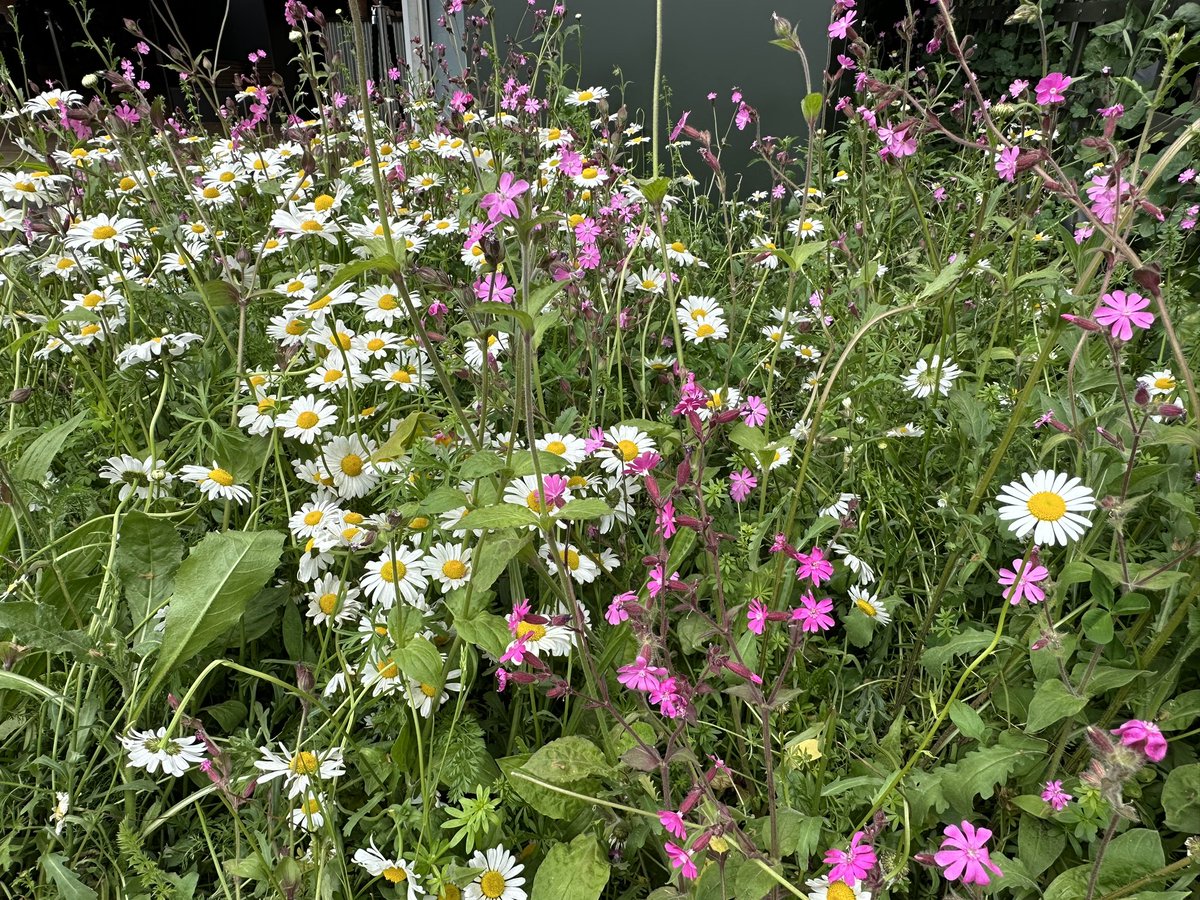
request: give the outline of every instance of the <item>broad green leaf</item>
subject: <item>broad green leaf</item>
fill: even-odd
[[[589,833],[577,835],[570,843],[560,843],[551,848],[545,859],[538,868],[532,891],[531,900],[598,900],[609,880],[610,868],[606,853],[595,836]]]
[[[555,454],[544,451],[537,451],[537,461],[542,475],[557,472],[569,467],[569,461]],[[533,456],[527,452],[513,453],[511,461],[511,468],[514,476],[519,477],[534,475]]]
[[[995,633],[974,629],[966,629],[952,637],[946,644],[928,648],[921,654],[921,666],[934,673],[939,673],[957,656],[977,653],[989,645],[993,639]]]
[[[565,286],[565,282],[559,281],[551,281],[550,283],[540,286],[529,295],[525,302],[525,313],[532,318],[539,316],[553,297]]]
[[[1020,817],[1018,836],[1019,857],[1024,863],[1030,876],[1035,878],[1061,858],[1068,837],[1063,828],[1051,822],[1044,821],[1034,816],[1025,815]]]
[[[1024,762],[1045,757],[1044,744],[1007,731],[996,745],[969,752],[958,762],[941,767],[941,789],[952,810],[959,814],[967,814],[972,810],[976,796],[987,800],[994,794],[996,787],[1005,783],[1013,772]]]
[[[432,431],[438,424],[437,418],[425,412],[415,411],[410,413],[398,424],[396,429],[383,445],[376,450],[372,457],[375,462],[382,462],[395,460],[404,456],[420,434]]]
[[[823,103],[823,98],[820,92],[812,92],[805,96],[802,102],[802,112],[806,120],[810,125],[815,121],[821,110]]]
[[[441,686],[443,663],[441,655],[428,639],[418,635],[394,652],[393,657],[404,675],[423,685],[430,685],[436,688]]]
[[[749,859],[742,859],[733,874],[734,895],[741,900],[761,900],[779,883],[757,863]]]
[[[283,535],[273,531],[254,532],[211,532],[193,549],[176,574],[175,589],[166,617],[162,644],[145,696],[152,695],[170,673],[228,630],[244,611],[246,602],[263,587],[278,565],[282,549]]]
[[[540,780],[562,786],[566,786],[591,776],[608,775],[613,771],[599,748],[588,739],[578,736],[567,736],[550,742],[535,752],[521,768]]]
[[[469,510],[459,521],[459,528],[472,529],[493,530],[534,526],[538,525],[538,516],[528,508],[509,503],[501,503],[495,505]]]
[[[226,307],[235,307],[241,302],[241,297],[236,287],[228,282],[218,279],[205,281],[200,288],[200,292],[209,305],[217,308]]]
[[[1081,711],[1086,704],[1087,698],[1070,693],[1058,678],[1039,683],[1030,702],[1026,726],[1026,730],[1031,733],[1037,733],[1066,717],[1074,715]]]
[[[811,816],[787,807],[782,807],[777,810],[776,819],[779,850],[782,857],[798,855],[800,866],[804,866],[810,857],[818,848],[821,842],[821,832],[825,820],[821,817]],[[768,816],[754,820],[762,847],[770,847],[770,820]]]
[[[569,501],[555,513],[555,518],[571,521],[591,519],[613,515],[613,510],[602,500],[598,498],[577,498]]]
[[[467,499],[463,492],[454,488],[444,486],[433,489],[419,504],[419,510],[428,515],[438,515],[466,505]]]
[[[1162,707],[1156,720],[1161,730],[1165,732],[1178,731],[1186,729],[1191,725],[1200,714],[1200,690],[1191,690],[1177,696],[1166,702]]]
[[[504,463],[499,455],[489,450],[484,450],[475,454],[465,461],[459,472],[459,477],[463,480],[474,480],[501,471],[504,467]]]
[[[68,861],[66,857],[57,853],[46,853],[41,858],[40,862],[43,872],[53,881],[61,900],[96,900],[97,894],[93,889],[84,884],[67,865]]]
[[[473,552],[472,563],[471,587],[473,595],[477,596],[492,586],[511,560],[529,541],[532,535],[528,530],[516,533],[487,533]]]
[[[453,626],[458,635],[466,642],[478,647],[495,659],[499,658],[504,652],[512,638],[505,619],[493,613],[481,610],[466,618],[455,616]]]
[[[767,447],[767,441],[761,429],[747,426],[742,422],[737,422],[729,432],[729,438],[732,443],[757,455],[765,451]]]
[[[74,714],[73,707],[64,697],[48,687],[32,679],[10,671],[0,669],[0,692],[8,690],[15,690],[36,697],[51,701],[64,706]]]
[[[978,712],[968,705],[959,700],[955,700],[950,704],[949,717],[964,736],[980,741],[986,733],[986,726]]]
[[[646,200],[652,205],[656,206],[662,202],[668,191],[670,183],[669,179],[665,176],[661,176],[655,179],[638,179],[638,186]]]
[[[54,459],[72,433],[87,417],[87,413],[80,413],[69,420],[52,428],[35,438],[25,450],[21,457],[12,467],[12,475],[16,481],[41,481],[49,470]]]
[[[169,597],[173,587],[173,578],[181,563],[183,550],[182,540],[173,525],[167,520],[154,518],[139,511],[133,511],[126,515],[120,525],[119,540],[115,555],[116,570],[124,588],[125,598],[135,632],[134,643],[145,640],[153,628],[153,615]]]
[[[528,759],[524,756],[514,756],[495,760],[509,783],[520,797],[541,815],[560,820],[573,819],[584,807],[583,801],[568,796],[522,777],[523,765]]]
[[[29,647],[57,654],[68,654],[81,661],[86,661],[96,646],[94,642],[84,631],[64,629],[58,620],[54,609],[46,604],[33,601],[15,601],[0,604],[0,633],[11,632],[17,642]]]
[[[488,314],[514,320],[524,331],[532,333],[535,327],[533,318],[529,313],[503,303],[495,302],[484,302],[471,307],[472,311],[477,314]],[[499,330],[508,331],[507,327]]]
[[[369,272],[380,271],[393,276],[400,268],[396,260],[385,254],[373,258],[353,261],[338,268],[333,277],[318,296],[327,294],[342,284],[353,280]]]
[[[1179,832],[1190,835],[1200,832],[1200,763],[1175,767],[1168,775],[1162,793],[1162,802],[1165,813],[1165,821],[1167,826]]]
[[[1114,624],[1111,614],[1106,610],[1094,608],[1087,611],[1084,615],[1081,622],[1085,637],[1094,644],[1106,645],[1112,640],[1114,633]]]
[[[1163,867],[1165,859],[1160,839],[1156,833],[1148,829],[1134,829],[1116,837],[1109,845],[1099,868],[1098,889],[1094,896],[1099,897],[1119,889]],[[1044,894],[1044,900],[1078,900],[1085,895],[1089,876],[1092,868],[1090,863],[1065,871],[1054,880]]]

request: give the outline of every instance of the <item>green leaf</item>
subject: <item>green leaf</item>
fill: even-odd
[[[588,777],[611,774],[612,770],[599,748],[588,739],[578,736],[567,736],[550,742],[536,751],[521,768],[540,780],[561,786],[568,786]]]
[[[1037,733],[1066,717],[1074,715],[1081,711],[1086,704],[1086,697],[1072,695],[1059,679],[1055,678],[1039,684],[1030,703],[1026,726],[1026,730],[1031,733]]]
[[[274,531],[254,532],[211,532],[193,549],[176,574],[175,589],[166,618],[159,656],[144,696],[150,696],[173,670],[199,652],[228,629],[242,615],[247,601],[263,587],[280,562],[284,535]]]
[[[503,303],[495,302],[486,302],[477,304],[471,308],[475,314],[487,314],[515,320],[525,332],[533,332],[535,327],[533,317],[526,312]],[[506,328],[502,330],[510,330]]]
[[[418,635],[409,640],[404,646],[394,651],[393,657],[403,674],[423,685],[431,685],[437,687],[441,686],[443,664],[442,657],[434,645],[427,638]]]
[[[957,762],[941,768],[941,788],[947,802],[956,813],[969,813],[977,796],[989,800],[997,786],[1004,784],[1016,768],[1025,761],[1044,757],[1044,744],[1007,731],[1002,735],[999,744],[970,752]]]
[[[539,316],[553,297],[565,286],[565,282],[559,281],[553,281],[539,287],[530,294],[525,302],[525,312],[531,319]],[[528,329],[533,330],[532,324]]]
[[[15,690],[36,697],[52,701],[66,707],[74,715],[73,707],[68,703],[64,697],[48,687],[34,680],[10,671],[0,669],[0,691]]]
[[[504,652],[511,640],[512,636],[505,619],[493,613],[481,610],[466,618],[455,615],[453,626],[458,635],[466,642],[478,647],[495,659],[499,658]],[[449,607],[449,597],[446,603]]]
[[[18,642],[32,648],[49,651],[54,654],[69,654],[82,661],[87,659],[96,646],[91,638],[80,630],[64,630],[53,608],[43,603],[32,601],[0,602],[0,632],[11,632]]]
[[[96,892],[81,881],[68,867],[66,857],[57,853],[45,853],[40,860],[40,864],[43,871],[54,883],[58,891],[58,896],[63,900],[96,900],[97,896]]]
[[[1024,863],[1030,876],[1035,878],[1061,858],[1067,839],[1065,831],[1053,823],[1044,821],[1034,816],[1020,816],[1018,839],[1019,857]]]
[[[510,562],[530,540],[532,534],[526,530],[515,535],[510,533],[488,533],[475,549],[472,556],[472,571],[470,584],[472,592],[476,596],[491,587]]]
[[[810,258],[824,251],[827,247],[828,241],[800,242],[793,248],[790,254],[780,254],[793,270],[797,271],[803,268],[805,262]]]
[[[806,95],[802,102],[802,112],[806,121],[811,125],[815,121],[821,110],[823,103],[823,98],[820,92],[813,92]]]
[[[425,412],[415,411],[410,413],[397,425],[396,429],[386,442],[374,452],[372,459],[377,462],[391,461],[404,457],[419,434],[431,432],[438,424],[437,418]]]
[[[205,281],[200,287],[200,293],[210,306],[217,308],[238,306],[241,301],[241,297],[236,287],[229,283],[219,279]]]
[[[459,508],[466,504],[466,497],[461,490],[445,486],[434,489],[424,499],[420,501],[419,508],[423,513],[433,516]]]
[[[1165,732],[1180,731],[1188,728],[1200,714],[1200,690],[1191,690],[1177,696],[1168,701],[1162,706],[1156,721],[1161,730]]]
[[[469,510],[459,521],[459,527],[470,529],[493,530],[534,526],[538,525],[538,516],[528,508],[509,503],[501,503],[495,505]]]
[[[949,717],[964,736],[977,740],[981,740],[988,730],[978,712],[968,705],[959,700],[955,700],[950,704]]]
[[[523,773],[522,764],[528,760],[523,755],[496,759],[497,764],[516,793],[531,807],[543,816],[560,820],[573,819],[584,807],[583,802],[533,782],[526,777],[521,777]]]
[[[798,855],[799,863],[803,868],[811,856],[821,844],[821,833],[824,822],[822,817],[811,816],[786,807],[781,807],[777,812],[776,818],[778,843],[781,856]],[[770,819],[765,817],[756,821],[763,846],[768,846],[770,841]]]
[[[48,430],[33,440],[12,468],[12,474],[15,480],[41,482],[49,470],[54,459],[72,433],[87,417],[87,413],[80,413],[69,420]]]
[[[598,498],[577,498],[569,501],[555,513],[555,518],[569,521],[593,519],[613,515],[613,510],[602,500]]]
[[[642,194],[651,205],[656,206],[660,204],[668,192],[670,181],[665,175],[654,179],[638,179],[638,186]]]
[[[598,900],[609,880],[610,868],[606,853],[595,836],[589,833],[577,835],[570,843],[558,843],[551,849],[538,869],[530,900]]]
[[[1097,897],[1114,891],[1162,868],[1166,863],[1160,839],[1155,832],[1147,829],[1134,829],[1117,837],[1109,844],[1099,870]],[[1043,895],[1044,900],[1077,900],[1085,895],[1092,864],[1088,863],[1068,870],[1057,877]]]
[[[761,429],[746,426],[744,422],[737,422],[729,432],[729,438],[732,443],[757,455],[767,450],[767,441]]]
[[[1106,610],[1094,608],[1087,611],[1082,618],[1082,627],[1086,638],[1095,644],[1106,645],[1112,640],[1114,633],[1114,624],[1111,614]]]
[[[1162,793],[1162,802],[1165,813],[1165,822],[1168,827],[1185,834],[1194,834],[1200,831],[1200,764],[1190,764],[1176,767],[1168,774]]]
[[[922,667],[936,674],[941,672],[955,656],[974,654],[988,646],[993,641],[994,633],[973,629],[967,629],[953,636],[946,644],[926,649],[922,654],[920,660]]]
[[[474,480],[501,471],[504,467],[504,462],[498,454],[488,450],[483,450],[467,459],[459,471],[459,477],[463,480]]]
[[[135,632],[134,643],[145,640],[153,630],[153,614],[166,602],[173,588],[173,579],[181,563],[183,551],[182,540],[173,525],[167,520],[154,518],[139,511],[133,511],[126,515],[120,525],[119,539],[114,560],[117,574],[124,588],[125,598]]]
[[[544,451],[537,451],[537,457],[538,465],[543,475],[560,471],[568,467],[570,463],[565,459],[555,454]],[[534,475],[533,456],[529,452],[513,453],[511,461],[511,468],[514,476],[519,477]]]
[[[734,895],[741,900],[762,900],[777,883],[775,879],[757,863],[749,859],[744,859],[737,868],[733,880],[735,887]]]
[[[318,292],[318,296],[323,296],[342,284],[353,280],[369,272],[381,271],[394,277],[400,267],[395,259],[385,254],[373,258],[352,261],[338,268],[330,282],[323,290]]]

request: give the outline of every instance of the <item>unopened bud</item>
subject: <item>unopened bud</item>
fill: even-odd
[[[1166,403],[1159,406],[1159,415],[1168,418],[1178,418],[1183,416],[1186,411],[1183,407],[1176,404]]]
[[[776,36],[780,38],[787,38],[791,36],[793,27],[789,20],[773,12],[772,15],[772,20]]]
[[[1062,314],[1061,318],[1071,324],[1085,331],[1092,332],[1099,332],[1103,331],[1102,326],[1088,318],[1077,316],[1070,314]]]
[[[1133,272],[1133,278],[1136,283],[1145,289],[1149,291],[1155,296],[1159,296],[1161,280],[1161,271],[1159,267],[1156,263],[1151,263],[1150,265],[1141,267]]]
[[[1145,385],[1139,382],[1134,394],[1134,401],[1139,407],[1143,407],[1149,402],[1150,396],[1149,392]]]
[[[9,396],[9,403],[16,405],[24,404],[32,396],[33,389],[29,387],[23,387],[12,390]]]
[[[88,73],[83,76],[81,80],[82,85],[87,88],[93,88],[97,85],[99,80],[96,74],[92,73]]]
[[[305,693],[310,693],[314,687],[315,679],[312,671],[304,663],[297,663],[295,666],[296,683],[298,688]]]

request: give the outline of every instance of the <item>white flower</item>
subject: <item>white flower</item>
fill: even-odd
[[[306,613],[318,626],[327,622],[339,624],[357,615],[361,608],[357,600],[360,592],[357,588],[346,586],[333,574],[326,574],[315,581],[307,595],[309,603]]]
[[[428,579],[423,568],[424,557],[421,551],[401,544],[388,549],[379,558],[368,563],[365,574],[360,581],[360,586],[374,604],[390,610],[398,595],[405,603],[426,610],[427,604],[423,596],[428,586]]]
[[[51,822],[54,826],[56,835],[61,836],[66,824],[66,817],[70,810],[70,806],[69,793],[60,791],[56,793],[56,800],[55,805],[51,812]]]
[[[559,544],[558,549],[558,556],[573,580],[580,584],[588,584],[595,580],[599,573],[599,568],[595,561],[576,547],[570,545]],[[543,558],[552,569],[556,566],[548,546],[543,546],[541,553]]]
[[[195,484],[210,501],[227,500],[242,503],[250,501],[252,496],[250,490],[244,486],[237,484],[234,475],[228,470],[220,466],[214,461],[211,468],[197,465],[184,465],[179,476],[181,480]]]
[[[1158,370],[1142,376],[1138,378],[1138,383],[1146,389],[1152,396],[1165,397],[1169,396],[1176,390],[1177,384],[1176,378],[1170,370]]]
[[[583,461],[587,454],[585,449],[586,443],[583,439],[570,434],[548,433],[534,443],[538,450],[554,454],[566,460],[573,468]]]
[[[585,89],[572,91],[565,97],[565,103],[569,106],[577,107],[586,105],[591,103],[595,103],[608,97],[608,91],[601,87],[592,87]]]
[[[1091,512],[1096,506],[1094,494],[1079,478],[1048,470],[1040,470],[1033,474],[1023,473],[1018,481],[1014,481],[1002,488],[997,499],[1001,506],[998,516],[1019,540],[1031,532],[1034,543],[1044,545],[1065,545],[1081,536],[1093,524],[1083,513]]]
[[[857,495],[853,493],[841,493],[830,505],[820,510],[818,515],[841,519],[846,516],[850,510],[850,504],[857,501],[859,499]]]
[[[468,863],[471,868],[484,870],[465,889],[464,894],[465,900],[526,900],[527,894],[521,887],[526,881],[520,874],[524,868],[508,850],[501,845],[483,852],[476,851]]]
[[[108,458],[98,474],[113,484],[120,484],[119,500],[124,501],[132,495],[139,499],[147,499],[151,494],[160,495],[174,479],[173,475],[165,470],[166,463],[161,460],[156,461],[151,457],[141,460],[128,454],[122,454],[121,456]]]
[[[423,563],[426,573],[437,581],[442,592],[447,593],[468,583],[471,573],[471,550],[461,545],[441,542],[434,545],[430,550]]]
[[[871,900],[871,893],[860,886],[858,882],[852,881],[836,880],[831,883],[827,875],[816,879],[810,879],[806,883],[810,890],[808,894],[808,900]]]
[[[963,373],[950,359],[942,362],[939,355],[935,354],[930,361],[919,360],[904,379],[904,386],[916,399],[922,399],[931,395],[935,389],[943,396],[947,395],[954,381]]]
[[[819,220],[809,219],[807,218],[802,220],[798,219],[791,221],[788,226],[789,233],[800,236],[801,240],[806,240],[815,237],[824,231],[824,224]]]
[[[875,582],[876,576],[871,566],[858,556],[852,553],[842,544],[833,541],[831,548],[840,555],[847,566],[857,576],[859,584],[868,584]]]
[[[348,499],[365,496],[379,483],[380,473],[372,459],[376,446],[372,439],[354,435],[335,437],[322,448],[321,454],[339,496]]]
[[[632,426],[617,425],[605,434],[606,445],[597,451],[602,466],[605,471],[613,474],[622,472],[626,466],[633,462],[640,456],[656,449],[654,442],[643,432]]]
[[[309,394],[292,401],[288,411],[275,417],[275,426],[284,429],[284,437],[295,438],[304,444],[311,444],[325,429],[337,425],[337,408],[326,401]]]
[[[461,670],[453,669],[447,673],[446,679],[439,692],[433,685],[408,679],[405,688],[408,699],[410,704],[422,718],[429,718],[434,708],[434,699],[437,698],[437,707],[442,706],[449,698],[449,692],[460,692],[462,688],[461,683],[455,680],[461,676]]]
[[[144,230],[142,223],[135,219],[129,218],[111,217],[106,214],[101,214],[92,218],[83,220],[69,229],[65,241],[68,248],[89,250],[98,248],[113,251]]]
[[[911,422],[891,429],[886,434],[890,437],[922,437],[925,432],[923,428]]]
[[[867,617],[881,625],[889,623],[891,617],[884,603],[878,599],[877,595],[858,585],[853,585],[848,588],[848,592],[850,600],[857,610]]]
[[[300,828],[310,832],[315,832],[323,827],[325,820],[325,798],[321,795],[314,794],[307,797],[295,808],[290,813],[290,821],[293,827]]]
[[[205,760],[205,748],[197,738],[191,736],[178,738],[168,737],[166,727],[161,727],[154,731],[133,731],[119,739],[130,756],[128,766],[145,769],[149,774],[155,774],[161,766],[163,773],[178,777],[184,774],[195,764]]]
[[[426,894],[417,877],[413,868],[413,864],[401,858],[393,859],[385,856],[376,846],[372,836],[369,842],[369,848],[361,848],[355,851],[351,861],[367,870],[372,876],[381,877],[391,884],[405,884],[407,891],[407,900],[414,900]]]
[[[289,798],[311,793],[309,789],[313,782],[326,782],[346,773],[341,749],[337,747],[318,752],[297,749],[294,753],[289,751],[281,744],[279,754],[267,746],[260,748],[262,758],[253,764],[264,774],[258,776],[259,785],[282,776],[287,787]]]

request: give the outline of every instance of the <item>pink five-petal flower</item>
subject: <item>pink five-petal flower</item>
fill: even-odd
[[[516,218],[519,212],[515,200],[529,189],[529,183],[524,180],[518,180],[510,173],[506,172],[501,175],[495,192],[487,194],[481,199],[480,204],[488,214],[489,221],[494,223],[505,217]]]
[[[1056,811],[1062,811],[1069,803],[1073,799],[1073,795],[1066,792],[1063,788],[1061,780],[1046,782],[1040,798],[1047,803]]]
[[[864,843],[866,833],[859,831],[853,835],[848,851],[837,848],[831,848],[824,854],[824,863],[833,866],[828,876],[830,882],[840,880],[850,883],[864,880],[877,863],[876,853],[870,845]]]
[[[1152,723],[1142,720],[1130,720],[1111,732],[1119,737],[1122,744],[1140,751],[1149,761],[1158,762],[1164,758],[1167,752],[1167,743],[1159,728]]]
[[[843,39],[847,38],[849,29],[852,27],[857,17],[857,13],[851,10],[828,26],[828,36],[832,39]]]
[[[760,599],[756,598],[750,601],[747,612],[748,626],[748,630],[758,635],[763,633],[768,614],[768,608]]]
[[[763,424],[768,416],[768,408],[760,396],[749,396],[742,405],[741,413],[742,419],[748,427],[757,427]]]
[[[1042,106],[1065,102],[1065,92],[1072,82],[1071,77],[1056,72],[1052,72],[1042,78],[1035,87],[1036,102]]]
[[[999,155],[995,164],[995,168],[1001,180],[1009,182],[1013,182],[1017,171],[1017,160],[1020,152],[1018,147],[1010,147],[1002,150]]]
[[[1094,318],[1102,325],[1111,327],[1112,337],[1122,341],[1129,341],[1133,335],[1132,326],[1144,329],[1149,328],[1153,323],[1155,318],[1153,314],[1144,310],[1150,305],[1150,300],[1136,293],[1127,293],[1121,289],[1102,295],[1101,304],[1094,313]]]
[[[745,501],[758,483],[757,479],[749,469],[744,467],[740,472],[733,472],[730,476],[730,486],[729,491],[731,499],[738,503]]]
[[[1022,558],[1015,558],[1012,563],[1013,569],[1002,567],[999,572],[998,584],[1006,587],[1002,594],[1012,605],[1018,605],[1024,599],[1033,605],[1044,600],[1045,593],[1037,584],[1049,577],[1049,570],[1031,560],[1027,563]]]
[[[664,843],[664,849],[670,860],[673,869],[679,869],[684,878],[693,879],[697,878],[697,869],[692,857],[691,851],[678,846],[669,841]]]
[[[686,830],[682,817],[679,812],[668,810],[660,810],[657,815],[660,823],[667,832],[673,836],[681,840],[686,839]]]
[[[818,587],[824,582],[832,578],[833,572],[833,566],[825,557],[822,549],[815,546],[809,554],[798,552],[795,557],[798,563],[796,575],[798,579],[810,579],[814,586]]]
[[[960,880],[965,884],[988,885],[990,881],[988,870],[997,875],[1003,875],[1002,871],[991,861],[986,845],[993,833],[987,828],[976,829],[971,823],[964,821],[959,825],[949,825],[944,830],[945,837],[938,852],[934,856],[935,863],[943,869],[943,876],[950,881]]]
[[[834,626],[835,621],[830,614],[833,608],[833,602],[829,597],[817,601],[811,592],[800,597],[800,606],[792,610],[791,619],[800,623],[802,631],[815,633],[821,631],[826,631]]]
[[[660,685],[660,678],[666,674],[666,669],[650,665],[644,656],[638,655],[634,663],[623,666],[618,669],[618,681],[626,687],[632,690],[647,692],[657,690]]]

